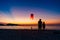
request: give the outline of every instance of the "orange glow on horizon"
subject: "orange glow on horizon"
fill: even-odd
[[[5,21],[7,20],[2,20],[0,21],[4,23],[8,23],[19,24],[38,24],[38,20],[35,20],[28,19],[24,20],[15,20],[13,21],[9,20]],[[46,20],[45,23],[48,24],[59,24],[60,22],[55,20]],[[42,20],[42,22],[43,22],[43,21]]]

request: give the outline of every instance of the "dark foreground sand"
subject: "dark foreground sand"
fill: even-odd
[[[39,31],[37,30],[20,30],[22,29],[18,30],[6,29],[0,29],[0,40],[60,40],[60,30],[43,30],[45,31],[41,30]]]

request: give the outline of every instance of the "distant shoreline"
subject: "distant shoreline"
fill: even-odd
[[[38,24],[0,24],[0,26],[38,26]],[[46,24],[46,26],[60,26],[60,24]]]

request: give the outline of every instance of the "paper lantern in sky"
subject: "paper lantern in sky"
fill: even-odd
[[[30,17],[33,21],[34,17],[34,14],[32,13],[31,12]]]

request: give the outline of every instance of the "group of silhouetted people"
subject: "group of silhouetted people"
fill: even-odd
[[[45,30],[45,22],[42,22],[41,19],[39,19],[38,24],[38,29],[40,30],[44,29],[42,30]]]

